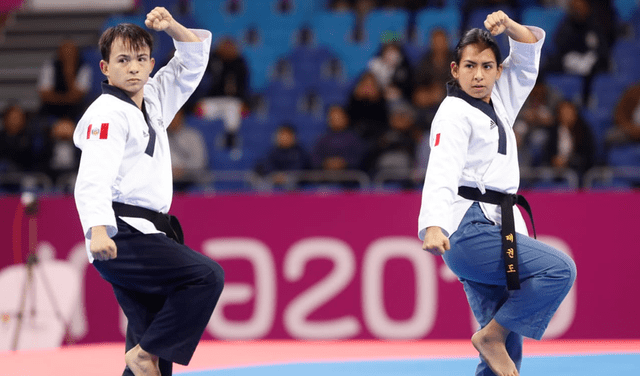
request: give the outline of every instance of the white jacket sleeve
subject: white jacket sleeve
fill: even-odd
[[[162,107],[162,116],[165,121],[163,125],[167,127],[178,111],[196,89],[202,78],[208,63],[211,44],[211,32],[207,30],[190,30],[202,40],[201,42],[179,42],[174,40],[174,45],[176,49],[174,56],[167,65],[163,67],[150,79],[145,87],[145,94],[155,95],[159,100]]]
[[[112,238],[117,232],[116,220],[112,207],[112,187],[118,176],[119,168],[124,155],[128,129],[124,118],[119,119],[116,115],[108,115],[100,114],[79,123],[74,134],[74,142],[82,151],[79,169],[76,182],[74,194],[76,203],[84,233],[86,238],[90,240],[91,234],[90,229],[94,226],[105,225],[107,229],[108,235]],[[107,124],[107,129],[104,134],[104,138],[90,136],[89,125],[93,128],[97,125],[101,126]]]
[[[438,110],[432,126],[430,143],[431,149],[422,195],[421,207],[419,217],[419,239],[424,239],[426,228],[432,226],[440,226],[446,235],[450,236],[456,229],[451,229],[451,207],[458,194],[458,186],[467,157],[469,142],[471,135],[471,126],[463,120],[456,105],[458,100],[453,98],[447,98]]]
[[[512,127],[517,115],[530,93],[536,82],[538,75],[542,48],[545,38],[545,34],[544,30],[537,27],[527,26],[532,32],[538,40],[536,43],[521,43],[509,38],[510,50],[510,55],[502,62],[503,68],[502,76],[496,82],[494,89],[494,94],[498,94],[499,98],[496,102],[502,102],[507,113],[509,124]]]

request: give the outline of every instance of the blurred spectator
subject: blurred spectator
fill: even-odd
[[[519,162],[522,167],[538,167],[543,165],[549,158],[547,147],[553,127],[555,123],[555,116],[554,112],[558,102],[562,99],[558,94],[547,86],[542,77],[540,77],[518,115],[514,125],[514,130],[518,146]]]
[[[41,101],[40,113],[50,124],[56,119],[65,117],[77,122],[86,105],[85,98],[91,87],[92,77],[92,69],[82,58],[76,43],[71,40],[67,40],[58,45],[56,57],[45,62],[41,69],[37,85]]]
[[[583,97],[586,104],[589,96],[591,77],[598,72],[609,70],[609,57],[611,42],[599,19],[600,15],[594,11],[592,4],[587,0],[571,0],[569,8],[566,15],[559,25],[555,33],[556,54],[549,59],[545,70],[577,75],[586,77],[585,91]]]
[[[371,141],[376,139],[388,129],[388,115],[387,102],[383,95],[382,90],[375,77],[371,72],[366,72],[359,79],[350,97],[347,109],[351,123],[355,130],[367,141]]]
[[[207,165],[208,155],[204,138],[200,131],[192,127],[185,123],[185,110],[181,109],[176,115],[168,127],[167,131],[171,153],[172,170],[173,174],[174,189],[178,191],[183,191],[188,189],[196,183],[198,179],[207,169]]]
[[[416,129],[414,124],[415,118],[415,113],[412,107],[406,103],[398,103],[392,107],[390,118],[390,129],[385,132],[378,140],[372,151],[367,158],[365,165],[368,171],[374,174],[381,171],[408,171],[414,167],[416,154]]]
[[[228,37],[221,40],[211,54],[203,82],[203,92],[202,99],[198,100],[196,113],[208,120],[223,119],[226,132],[224,142],[225,146],[231,148],[237,146],[237,136],[241,123],[243,107],[247,102],[247,95],[249,79],[248,69],[245,60],[238,50],[238,46],[233,39]]]
[[[274,146],[271,149],[265,159],[258,163],[256,167],[256,172],[261,175],[267,175],[271,173],[277,172],[273,181],[278,185],[282,185],[287,181],[285,171],[292,171],[305,170],[311,168],[311,160],[307,151],[298,143],[296,131],[292,125],[286,123],[279,126],[275,134]]]
[[[79,166],[81,151],[75,147],[73,140],[73,135],[75,127],[75,123],[69,119],[62,118],[55,121],[51,126],[45,146],[44,157],[42,162],[45,163],[44,170],[54,182],[68,174],[76,173]]]
[[[625,90],[618,103],[615,109],[614,115],[615,127],[613,127],[607,136],[607,140],[609,144],[616,145],[628,143],[640,143],[640,82]]]
[[[581,178],[587,170],[594,166],[595,162],[595,143],[592,134],[588,125],[580,115],[577,107],[571,102],[564,100],[557,105],[555,113],[556,119],[555,131],[552,135],[552,139],[550,145],[551,151],[551,156],[550,165],[556,168],[570,168],[576,171]]]
[[[450,49],[447,34],[443,29],[438,28],[433,30],[430,36],[429,48],[421,58],[416,68],[415,77],[418,84],[429,86],[432,90],[436,90],[438,85],[443,91],[443,95],[446,95],[445,88],[445,84],[451,77],[451,63],[454,59],[453,51]]]
[[[382,45],[377,56],[371,59],[368,63],[368,69],[375,77],[377,81],[382,88],[384,96],[388,102],[392,102],[409,99],[413,88],[413,80],[411,68],[403,51],[400,45],[393,43],[386,43]]]
[[[440,104],[446,95],[446,89],[444,85],[432,85],[428,86],[424,85],[420,85],[416,87],[412,96],[412,104],[416,111],[415,114],[415,123],[417,128],[422,132],[429,132],[431,128],[431,124]]]
[[[334,12],[347,12],[352,10],[352,2],[348,0],[332,0],[329,4],[329,9]]]
[[[350,129],[349,118],[345,110],[339,106],[331,106],[327,112],[328,131],[320,137],[314,147],[312,155],[314,168],[333,171],[338,170],[342,170],[359,169],[365,147],[364,142],[354,130]]]
[[[366,17],[367,14],[376,8],[378,4],[376,0],[354,0],[354,5],[353,7],[359,17]]]
[[[0,129],[0,165],[4,171],[13,171],[17,172],[32,171],[38,158],[35,154],[34,135],[29,131],[27,114],[19,104],[14,104],[7,107],[3,113],[2,120],[2,126]]]

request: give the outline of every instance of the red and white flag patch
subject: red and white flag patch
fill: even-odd
[[[95,126],[92,124],[89,125],[87,132],[87,139],[89,140],[100,139],[107,139],[108,137],[108,133],[109,123],[103,123],[99,126]]]
[[[434,147],[439,145],[440,141],[440,137],[441,135],[439,132],[437,135],[436,133]]]

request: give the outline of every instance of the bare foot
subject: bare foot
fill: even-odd
[[[479,352],[486,362],[491,370],[498,376],[519,376],[517,369],[515,364],[509,356],[505,346],[506,337],[510,332],[492,319],[491,323],[473,335],[471,340],[474,346]]]
[[[147,352],[140,347],[140,345],[137,345],[125,354],[125,362],[135,376],[161,376],[158,364],[158,357]]]

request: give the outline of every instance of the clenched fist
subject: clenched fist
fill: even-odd
[[[156,7],[146,15],[145,26],[156,31],[163,31],[170,27],[171,24],[174,20],[172,16],[169,11],[162,7]]]
[[[499,10],[488,15],[484,23],[485,28],[490,31],[493,36],[496,36],[502,33],[510,26],[511,20],[507,14]]]

